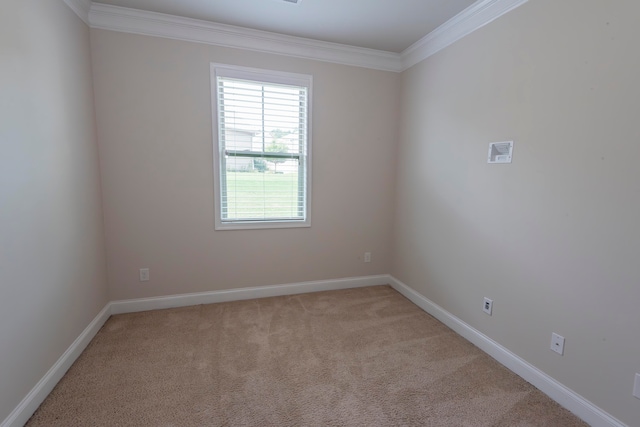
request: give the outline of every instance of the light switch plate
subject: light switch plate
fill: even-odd
[[[636,398],[640,399],[640,374],[636,373],[635,375],[635,379],[634,386],[633,394]]]

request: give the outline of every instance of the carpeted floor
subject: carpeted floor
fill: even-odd
[[[583,426],[587,425],[387,286],[381,286],[118,315],[111,318],[29,421],[28,426],[432,426]]]

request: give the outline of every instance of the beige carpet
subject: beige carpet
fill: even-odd
[[[583,426],[587,425],[387,286],[383,286],[163,310],[112,316],[29,422],[27,426],[391,426]]]

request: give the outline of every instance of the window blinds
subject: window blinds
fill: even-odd
[[[306,86],[292,85],[237,78],[230,76],[218,76],[216,80],[217,87],[220,176],[220,214],[222,222],[253,221],[305,221],[307,213],[308,90]]]

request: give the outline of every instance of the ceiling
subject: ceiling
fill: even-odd
[[[296,5],[283,0],[99,0],[100,3],[203,20],[254,29],[371,49],[400,53],[475,2],[475,0],[302,0]]]

